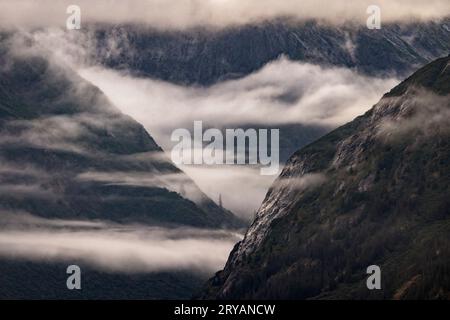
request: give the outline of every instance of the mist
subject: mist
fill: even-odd
[[[80,181],[93,181],[100,182],[106,185],[138,186],[145,187],[152,187],[165,188],[171,191],[176,192],[197,204],[203,204],[201,203],[207,199],[203,193],[191,179],[190,177],[183,172],[174,173],[135,171],[116,171],[112,172],[92,171],[88,171],[78,174],[77,179]],[[147,155],[148,159],[151,157]]]
[[[399,79],[370,77],[345,68],[320,66],[307,63],[292,61],[284,57],[269,63],[259,70],[240,79],[224,81],[208,87],[184,86],[149,78],[140,78],[127,73],[95,65],[88,57],[89,47],[92,43],[88,34],[75,40],[67,33],[59,29],[50,29],[22,35],[34,39],[34,45],[23,50],[24,42],[19,35],[12,45],[13,52],[26,52],[43,55],[53,61],[65,61],[74,71],[73,78],[80,76],[98,87],[120,111],[141,123],[160,146],[169,154],[175,143],[170,140],[173,130],[181,128],[192,130],[194,121],[201,120],[205,128],[234,129],[242,127],[279,127],[296,124],[321,127],[329,131],[362,114],[378,101],[380,97],[398,83]],[[225,206],[246,219],[251,219],[259,206],[275,177],[260,177],[258,167],[224,166],[181,166],[183,170],[193,179],[203,192],[216,201],[221,194]],[[70,149],[77,152],[86,152],[79,146],[69,142],[85,134],[85,123],[103,121],[84,117],[66,119],[60,118],[47,119],[31,126],[33,130],[23,140],[45,145],[49,140],[53,148]],[[152,177],[127,176],[119,173],[105,183],[146,184],[152,185],[162,182]],[[61,124],[52,125],[54,133],[49,136],[34,134],[41,129],[62,120]],[[179,192],[180,183],[165,179],[164,184],[168,189]],[[188,197],[197,203],[199,191],[193,190]],[[90,178],[103,178],[95,173]],[[59,133],[60,127],[68,132]]]
[[[120,110],[142,124],[168,154],[175,144],[170,139],[172,131],[179,128],[192,129],[194,120],[203,120],[204,127],[225,128],[237,128],[245,126],[281,126],[285,124],[296,124],[321,126],[330,130],[343,124],[362,114],[378,101],[381,96],[400,81],[394,78],[379,78],[364,76],[344,68],[323,67],[306,63],[295,62],[282,57],[259,70],[241,79],[226,81],[206,88],[186,87],[162,81],[145,78],[137,78],[125,73],[99,67],[80,68],[79,75],[99,87]],[[261,177],[256,166],[184,166],[179,167],[188,174],[209,197],[217,201],[220,193],[224,202],[224,206],[246,219],[252,219],[275,177]]]
[[[12,259],[61,262],[70,263],[74,261],[81,261],[93,267],[109,272],[141,273],[171,271],[186,271],[202,273],[210,273],[223,268],[228,255],[235,243],[241,239],[241,234],[226,231],[189,228],[172,228],[152,227],[141,225],[129,225],[115,224],[107,221],[63,220],[49,219],[34,217],[23,212],[7,213],[2,212],[0,216],[0,256]]]
[[[230,127],[234,128],[248,124],[308,124],[335,127],[351,120],[367,110],[378,101],[381,95],[399,82],[396,78],[379,78],[363,76],[344,68],[330,68],[304,63],[294,62],[283,57],[268,64],[260,70],[239,80],[230,80],[207,88],[187,87],[152,79],[138,78],[120,72],[98,67],[86,68],[79,71],[80,75],[100,88],[106,95],[122,112],[131,116],[145,126],[160,145],[168,151],[173,145],[170,141],[171,132],[177,128],[192,128],[194,120],[201,120],[209,126],[219,128]]]
[[[375,114],[389,108],[398,108],[400,112],[385,116],[383,121],[377,127],[376,134],[378,138],[387,143],[394,143],[405,140],[405,138],[416,136],[413,132],[420,132],[420,135],[428,138],[432,136],[438,136],[449,132],[450,124],[450,104],[448,95],[442,96],[424,88],[418,87],[411,87],[404,95],[397,97],[392,97],[384,98],[374,107]]]

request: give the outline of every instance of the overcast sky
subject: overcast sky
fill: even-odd
[[[369,5],[378,4],[382,9],[382,21],[387,22],[413,18],[424,19],[432,19],[450,15],[450,0],[444,0],[343,0],[196,0],[129,0],[125,1],[111,0],[0,0],[0,25],[15,25],[20,27],[53,25],[63,27],[68,16],[66,10],[68,5],[75,4],[81,8],[82,21],[108,22],[112,23],[131,22],[144,23],[153,27],[177,29],[205,25],[219,27],[234,25],[240,25],[281,16],[289,16],[301,19],[317,18],[326,20],[333,23],[341,23],[352,20],[365,23],[368,16],[366,12]]]

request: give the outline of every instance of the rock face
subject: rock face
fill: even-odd
[[[218,206],[198,189],[194,182],[166,158],[161,149],[141,125],[129,117],[119,112],[107,99],[100,90],[78,76],[68,68],[48,59],[43,51],[37,53],[36,48],[23,42],[17,51],[17,40],[14,36],[2,34],[0,40],[0,211],[23,212],[50,218],[88,218],[156,224],[177,224],[201,227],[237,227],[243,225],[234,215]]]
[[[450,298],[450,174],[450,122],[450,56],[426,65],[388,93],[368,112],[295,153],[269,191],[244,239],[235,246],[224,269],[209,281],[200,297],[223,299],[289,299],[382,298],[387,299]],[[382,273],[382,290],[368,290],[366,286],[366,268],[371,265],[379,265]]]
[[[181,84],[211,85],[222,80],[244,76],[259,69],[267,63],[283,55],[292,60],[324,65],[348,67],[370,75],[396,75],[402,78],[419,67],[450,52],[450,19],[441,21],[425,23],[415,22],[407,24],[385,24],[381,30],[368,30],[365,26],[347,25],[336,27],[312,21],[300,23],[296,22],[274,21],[262,24],[231,28],[219,31],[191,30],[176,32],[163,32],[135,26],[97,27],[93,28],[92,39],[96,40],[93,53],[94,59],[110,67],[132,71],[138,74]]]

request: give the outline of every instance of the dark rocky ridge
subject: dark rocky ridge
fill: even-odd
[[[450,19],[432,22],[416,22],[392,24],[384,24],[381,30],[370,30],[363,26],[351,24],[340,26],[331,26],[314,21],[302,22],[288,21],[280,19],[261,24],[227,28],[219,31],[199,29],[175,32],[164,32],[137,26],[98,26],[88,29],[96,43],[92,51],[93,59],[107,66],[134,72],[139,75],[187,85],[209,85],[227,79],[242,77],[259,69],[267,63],[283,55],[292,60],[324,65],[349,67],[367,75],[404,77],[417,68],[447,53],[450,49]]]
[[[422,68],[386,95],[368,112],[295,153],[290,159],[280,176],[268,192],[255,220],[243,240],[235,246],[223,271],[218,272],[208,283],[200,297],[224,299],[450,299],[450,190],[449,159],[450,56],[435,61]],[[382,269],[382,289],[370,291],[366,287],[366,267],[376,264]]]

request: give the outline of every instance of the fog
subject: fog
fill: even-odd
[[[217,203],[219,195],[221,195],[223,206],[246,220],[252,220],[256,211],[261,204],[269,187],[276,178],[276,176],[264,175],[260,175],[259,168],[251,166],[240,166],[234,165],[224,166],[185,166],[180,167],[191,177],[192,177],[202,190],[212,199]]]
[[[42,54],[52,61],[65,61],[73,70],[73,84],[79,75],[98,87],[116,107],[142,124],[159,145],[169,154],[176,143],[170,140],[173,130],[181,128],[192,130],[194,120],[202,120],[204,129],[212,127],[222,129],[227,128],[277,126],[296,124],[318,126],[331,130],[362,114],[378,101],[380,97],[398,83],[398,79],[369,77],[345,68],[321,66],[293,61],[283,57],[268,64],[261,69],[240,79],[224,81],[209,87],[188,87],[148,78],[139,78],[126,73],[93,65],[86,52],[91,43],[88,37],[72,41],[71,34],[58,29],[50,29],[15,37],[12,42],[12,52],[19,54]],[[224,166],[184,166],[182,168],[209,197],[216,201],[221,194],[225,206],[246,219],[251,219],[259,206],[275,177],[261,177],[258,167]],[[105,120],[90,116],[79,115],[75,117],[55,117],[28,123],[27,128],[19,138],[23,141],[30,141],[36,144],[79,152],[86,152],[79,144],[70,143],[89,133],[85,129],[86,123],[94,125]],[[143,183],[153,185],[163,180],[135,175],[131,178],[119,173],[105,183]],[[180,183],[164,179],[164,187],[180,193]],[[187,197],[197,202],[199,192],[193,190]],[[32,46],[27,46],[23,38],[31,37],[36,43]],[[96,179],[101,178],[97,173]]]
[[[178,127],[192,129],[194,120],[201,120],[209,126],[221,128],[226,127],[234,128],[247,124],[288,124],[292,123],[309,124],[335,127],[353,119],[367,110],[379,100],[382,94],[398,83],[396,78],[378,78],[363,76],[344,68],[328,68],[310,64],[291,61],[285,58],[270,63],[258,71],[241,79],[226,81],[208,88],[185,87],[157,80],[138,78],[105,68],[95,67],[80,70],[80,75],[100,88],[121,111],[131,116],[145,126],[160,145],[167,150],[173,145],[170,141],[171,132]]]
[[[240,79],[224,81],[209,87],[189,87],[153,79],[136,77],[124,72],[93,65],[86,54],[92,42],[88,35],[74,40],[70,34],[58,29],[48,29],[24,35],[35,40],[35,44],[24,51],[24,41],[18,36],[12,46],[15,52],[28,52],[47,56],[54,61],[65,61],[75,72],[73,78],[80,76],[98,87],[116,107],[142,124],[159,145],[169,154],[176,143],[170,140],[173,130],[183,128],[192,131],[194,120],[202,120],[204,128],[235,129],[241,127],[279,126],[296,124],[318,126],[331,130],[362,114],[378,101],[382,95],[398,83],[398,79],[365,76],[343,67],[326,67],[294,61],[282,57],[266,65],[261,69]],[[221,194],[226,207],[247,219],[251,219],[275,177],[260,177],[259,168],[232,166],[208,166],[198,167],[182,166],[183,170],[195,181],[203,192],[216,201]],[[63,120],[60,125],[52,125],[53,131],[58,131],[60,127],[67,128],[67,132],[50,136],[53,147],[75,149],[69,144],[71,136],[83,134],[85,119],[67,119],[59,117],[53,120]],[[33,126],[33,132],[54,122],[50,119]],[[34,143],[45,141],[47,137],[41,135],[34,139]],[[130,183],[131,178],[121,176],[120,183]],[[179,183],[176,188],[168,188],[178,192]],[[68,135],[68,139],[59,139]],[[51,47],[52,51],[45,50]]]
[[[376,103],[382,95],[398,83],[398,79],[390,78],[386,79],[363,76],[345,68],[331,68],[291,61],[282,57],[259,70],[241,79],[226,81],[207,88],[187,87],[148,78],[137,78],[128,74],[99,67],[81,68],[79,74],[100,88],[106,95],[122,112],[131,116],[143,125],[168,154],[176,143],[170,140],[172,131],[179,128],[192,129],[194,120],[203,120],[204,127],[229,128],[237,128],[250,124],[254,126],[293,124],[316,125],[328,128],[335,128],[362,114]],[[275,176],[261,177],[259,168],[251,166],[189,166],[185,165],[180,168],[187,173],[209,197],[217,201],[220,193],[225,206],[246,219],[251,219],[258,208]]]
[[[226,231],[189,228],[171,228],[151,227],[140,225],[124,225],[103,221],[50,220],[31,216],[22,212],[9,213],[1,212],[0,219],[0,256],[5,258],[38,261],[47,261],[71,263],[82,262],[105,271],[133,273],[139,272],[188,271],[204,273],[210,273],[223,268],[229,253],[235,243],[241,239],[242,235]]]

